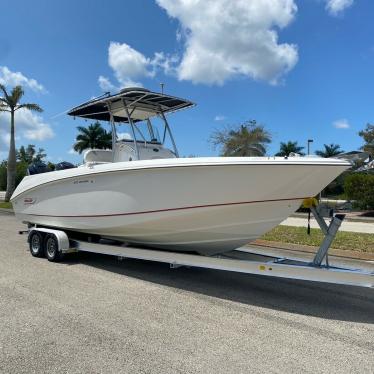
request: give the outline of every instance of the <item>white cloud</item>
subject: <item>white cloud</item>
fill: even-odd
[[[16,140],[20,140],[22,139],[36,141],[41,141],[52,138],[55,135],[53,130],[49,124],[45,122],[41,116],[30,111],[26,109],[21,109],[16,112],[15,116],[16,130]],[[0,123],[4,124],[0,129],[0,137],[4,144],[4,146],[9,147],[9,141],[10,119],[8,113],[2,112],[0,115]]]
[[[165,74],[172,75],[176,75],[177,73],[176,67],[178,62],[180,61],[180,57],[176,55],[166,55],[162,52],[156,52],[153,58],[150,62],[153,68],[153,72],[155,75],[156,70],[160,68]]]
[[[132,135],[130,133],[126,132],[117,132],[117,139],[120,140],[132,140]]]
[[[98,81],[100,88],[104,91],[117,91],[124,87],[142,87],[143,85],[139,80],[147,77],[152,79],[155,75],[157,70],[159,69],[163,70],[165,74],[175,74],[175,69],[174,67],[179,58],[176,56],[170,56],[166,55],[162,52],[156,52],[152,58],[147,57],[127,44],[126,43],[110,42],[108,50],[108,65],[112,68],[114,75],[118,82],[118,85],[112,83],[109,78],[103,76],[99,76]]]
[[[120,89],[114,85],[108,78],[100,75],[98,79],[98,81],[100,88],[104,91],[117,91]]]
[[[71,155],[77,155],[80,153],[76,152],[72,147],[67,153]]]
[[[2,142],[5,146],[9,146],[10,138],[10,133],[6,132],[4,129],[0,129],[0,138]]]
[[[0,151],[5,153],[4,149],[8,150],[10,138],[10,133],[6,131],[5,127],[1,125],[0,130]],[[2,120],[2,116],[0,113],[0,119],[1,123],[5,122]],[[16,137],[17,139],[17,134]]]
[[[166,74],[175,76],[180,80],[187,80],[197,83],[222,85],[229,79],[242,76],[256,80],[264,80],[272,84],[278,83],[286,73],[294,67],[298,60],[297,45],[278,42],[278,32],[292,22],[298,9],[294,0],[217,0],[156,0],[159,6],[166,10],[169,16],[180,21],[176,35],[177,43],[183,43],[183,51],[180,55],[157,52],[152,57],[148,57],[125,43],[110,42],[108,50],[108,63],[120,85],[114,84],[106,77],[100,76],[98,81],[102,91],[116,90],[120,87],[141,86],[140,80],[144,78],[153,78],[159,69]]]
[[[352,6],[354,2],[354,0],[326,0],[326,9],[328,13],[334,16],[336,16],[340,14],[346,9]]]
[[[108,51],[108,61],[109,65],[113,70],[115,76],[122,87],[137,86],[141,85],[136,79],[147,77],[154,77],[154,72],[150,70],[151,64],[151,60],[125,43],[111,42]]]
[[[216,115],[214,119],[216,121],[223,121],[227,118],[223,115]]]
[[[155,75],[157,70],[159,69],[163,70],[165,74],[175,74],[175,65],[179,59],[176,55],[170,56],[166,55],[162,52],[156,52],[152,58],[147,57],[127,44],[126,43],[110,42],[108,50],[108,64],[112,69],[119,84],[118,86],[112,83],[107,77],[99,76],[98,81],[100,88],[105,91],[117,91],[121,88],[126,87],[141,87],[144,85],[138,80],[147,77],[152,79]]]
[[[180,23],[183,36],[185,50],[179,64],[176,68],[178,79],[183,80],[189,80],[195,83],[214,84],[222,85],[226,80],[238,76],[244,76],[257,80],[261,79],[276,84],[282,76],[294,67],[298,59],[297,47],[293,44],[283,43],[278,43],[278,30],[283,28],[290,24],[294,18],[297,8],[293,0],[239,0],[235,1],[227,0],[156,0],[159,5],[166,10],[169,16],[177,19]]]
[[[0,83],[8,87],[13,87],[17,85],[21,85],[29,88],[35,92],[43,93],[47,92],[43,85],[39,83],[34,79],[28,78],[20,72],[12,72],[8,67],[4,66],[0,66]]]
[[[346,129],[350,128],[350,125],[347,119],[340,119],[333,122],[333,126],[338,129]]]

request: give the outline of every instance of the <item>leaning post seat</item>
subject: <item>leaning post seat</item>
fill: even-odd
[[[109,163],[113,162],[113,155],[112,150],[105,149],[90,149],[85,152],[83,157],[84,161],[84,163]]]

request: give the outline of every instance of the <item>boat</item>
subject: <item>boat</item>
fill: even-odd
[[[180,158],[168,120],[169,114],[195,106],[191,101],[141,88],[126,88],[115,94],[107,94],[79,105],[68,112],[70,116],[101,121],[108,121],[112,129],[112,150],[91,149],[85,152],[83,165],[77,167],[26,176],[18,186],[11,199],[17,218],[30,226],[62,229],[73,235],[83,235],[94,238],[114,240],[131,245],[165,250],[195,252],[207,256],[225,253],[255,240],[276,226],[299,208],[304,199],[317,195],[329,183],[350,166],[346,160],[311,157],[206,157]]]

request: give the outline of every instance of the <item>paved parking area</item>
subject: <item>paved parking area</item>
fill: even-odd
[[[250,373],[262,372],[283,373],[348,373],[374,373],[374,290],[269,278],[190,268],[169,269],[166,265],[134,260],[119,261],[114,257],[81,253],[72,255],[63,262],[58,264],[34,258],[27,251],[26,238],[17,234],[17,230],[22,228],[11,214],[0,213],[0,373]]]

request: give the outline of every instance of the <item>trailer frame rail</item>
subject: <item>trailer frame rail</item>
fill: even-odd
[[[195,254],[143,248],[124,244],[116,244],[103,240],[97,243],[86,241],[70,239],[64,231],[56,229],[35,226],[28,229],[28,241],[30,244],[33,234],[37,233],[51,240],[51,236],[56,242],[56,248],[61,254],[80,251],[116,256],[121,260],[127,258],[166,263],[172,268],[177,268],[183,266],[211,269],[291,279],[339,284],[374,288],[374,272],[361,269],[346,267],[330,266],[328,260],[328,251],[334,239],[345,216],[341,214],[333,216],[328,226],[316,208],[312,207],[311,210],[325,235],[320,247],[312,261],[303,261],[285,257],[278,257],[267,254],[265,249],[261,254],[255,251],[251,252],[250,246],[245,249],[237,249],[221,255],[213,256],[206,256]],[[46,257],[51,261],[58,261],[62,256],[54,256],[46,253]],[[325,264],[321,263],[325,260]]]

